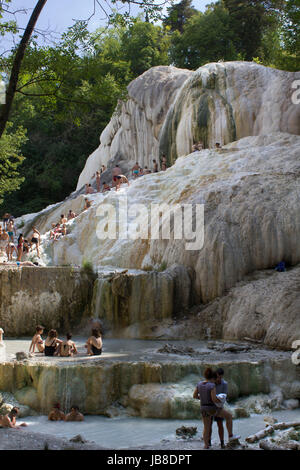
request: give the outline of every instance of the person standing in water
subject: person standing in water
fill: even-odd
[[[60,409],[60,405],[59,403],[55,403],[53,406],[53,407],[48,416],[48,420],[53,421],[65,421],[65,415]]]
[[[222,368],[218,368],[216,372],[217,376],[216,381],[216,393],[217,395],[221,394],[225,394],[227,397],[228,391],[228,386],[227,382],[223,379],[224,374],[224,370]],[[217,424],[218,428],[218,433],[219,435],[221,448],[225,448],[224,439],[224,425],[223,427],[224,418],[216,416],[212,418],[212,423],[209,442],[211,446],[211,439],[213,422],[214,420]]]
[[[204,428],[203,432],[204,448],[209,450],[210,444],[210,439],[212,422],[211,418],[215,416],[225,418],[229,439],[229,441],[235,440],[240,437],[233,435],[232,427],[232,415],[227,411],[217,406],[220,402],[216,396],[216,386],[217,374],[211,368],[207,368],[204,373],[205,381],[200,381],[197,385],[194,391],[193,398],[201,400],[201,411]]]
[[[66,421],[82,421],[84,420],[84,416],[79,411],[79,407],[75,405],[74,404],[71,408],[70,412],[66,415]]]

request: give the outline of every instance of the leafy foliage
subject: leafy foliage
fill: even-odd
[[[19,126],[15,132],[9,132],[12,126],[10,122],[0,141],[0,202],[3,201],[3,196],[19,188],[24,178],[19,176],[18,167],[20,166],[24,159],[20,152],[22,144],[26,141],[26,137],[24,129]]]

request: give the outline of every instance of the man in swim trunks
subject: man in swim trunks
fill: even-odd
[[[7,224],[7,232],[9,236],[10,241],[14,242],[14,235],[16,235],[16,230],[14,225],[14,221],[10,219]]]
[[[128,184],[128,187],[130,185],[128,180],[126,176],[124,175],[120,175],[116,176],[117,179],[116,192],[119,188],[120,189],[121,184],[126,183]]]
[[[37,227],[33,227],[32,229],[32,233],[30,241],[30,249],[32,252],[33,246],[34,244],[36,247],[37,255],[39,259],[40,257],[39,251],[40,237],[40,232],[35,228]]]
[[[133,175],[135,179],[139,176],[139,171],[140,167],[137,161],[133,167],[132,166],[131,172],[132,170],[132,175]]]
[[[65,420],[68,421],[82,421],[84,420],[84,416],[79,411],[79,407],[75,405],[74,404],[71,408],[70,413],[67,414]]]

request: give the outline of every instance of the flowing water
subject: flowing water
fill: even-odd
[[[130,418],[126,417],[110,418],[99,416],[86,416],[84,422],[52,422],[48,421],[46,416],[38,416],[36,417],[29,417],[23,420],[28,424],[28,430],[34,432],[40,432],[50,434],[55,436],[69,439],[80,433],[85,440],[93,441],[97,444],[106,448],[117,449],[135,448],[141,446],[157,445],[164,439],[176,441],[176,428],[183,426],[197,426],[198,432],[195,439],[201,438],[203,426],[201,420],[173,420]],[[263,420],[263,415],[253,415],[249,418],[234,420],[234,433],[241,435],[241,443],[248,436],[264,428],[266,423]],[[273,412],[272,415],[280,421],[293,421],[300,418],[300,411],[299,410],[290,410]],[[218,438],[217,427],[213,425],[213,433],[212,440],[218,445]],[[203,446],[201,441],[199,447]]]

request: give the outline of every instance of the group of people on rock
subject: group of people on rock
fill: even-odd
[[[198,142],[193,144],[192,147],[192,153],[198,151],[200,151],[204,149],[204,145],[202,141],[200,141]],[[220,143],[218,142],[216,142],[215,145],[215,149],[220,149],[222,148]]]
[[[107,169],[105,165],[102,165],[100,171],[96,171],[93,175],[91,179],[96,178],[96,190],[93,188],[91,183],[85,183],[85,194],[87,195],[99,192],[103,193],[111,190],[115,188],[117,192],[123,183],[124,184],[130,185],[128,178],[123,174],[120,167],[117,163],[112,170],[112,182],[111,186],[105,181],[102,182],[102,191],[101,188],[101,176]],[[157,173],[159,170],[157,161],[153,158],[153,168],[151,169],[146,166],[142,168],[137,161],[131,170],[131,176],[135,179],[142,176],[152,173]],[[167,169],[167,157],[163,154],[161,158],[161,170],[164,171]]]
[[[35,248],[39,259],[40,255],[39,250],[40,240],[40,234],[36,227],[32,227],[31,236],[26,240],[21,232],[17,238],[17,242],[15,242],[15,238],[17,234],[14,222],[14,220],[7,221],[7,219],[3,218],[3,228],[0,224],[0,255],[6,254],[7,258],[7,261],[14,261],[13,257],[14,253],[16,257],[16,262],[21,263],[23,256],[30,253]],[[26,261],[31,265],[33,265],[33,263]]]
[[[37,347],[37,352],[42,353],[46,356],[50,356],[71,357],[77,354],[78,352],[76,345],[72,340],[72,334],[68,332],[64,340],[59,339],[57,331],[54,329],[49,330],[47,337],[44,342],[42,337],[44,330],[44,326],[38,325],[35,333],[30,344],[29,353],[34,353]],[[85,347],[89,356],[97,356],[102,354],[102,338],[100,330],[96,328],[93,328],[91,334],[86,343]]]

